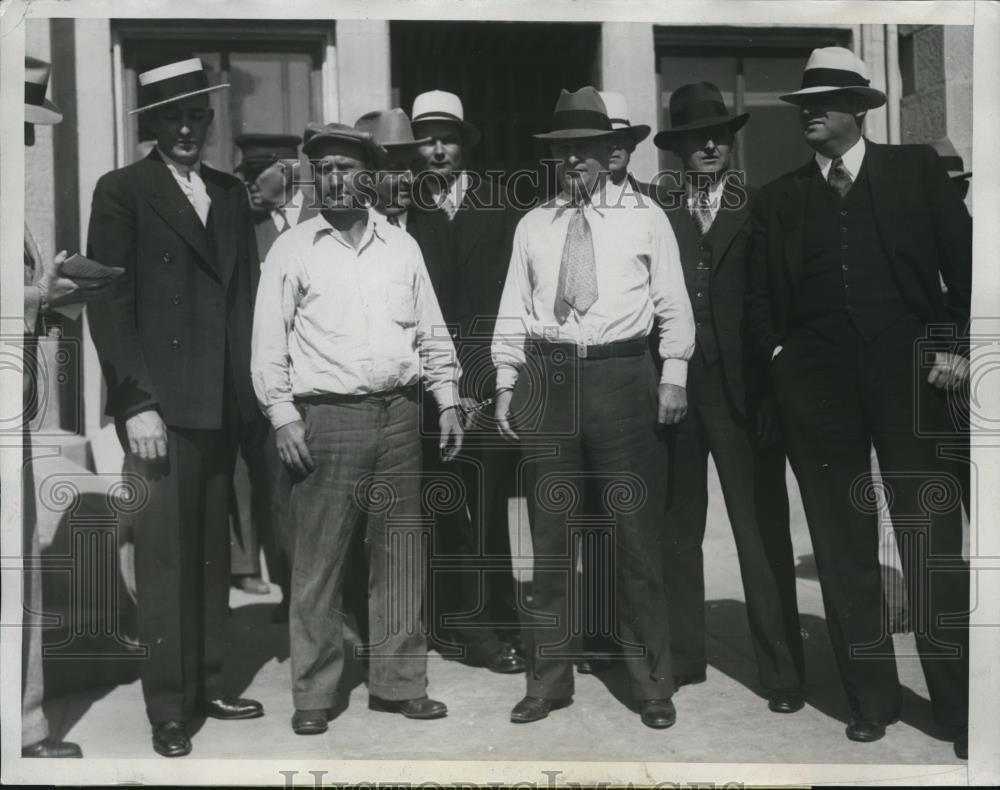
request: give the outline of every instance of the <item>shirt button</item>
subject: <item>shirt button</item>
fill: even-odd
[[[703,297],[703,293],[702,292],[698,292],[697,294],[696,292],[696,297],[701,298]]]
[[[170,341],[171,348],[176,349],[180,348],[180,343],[178,339],[175,338]]]
[[[162,257],[162,262],[167,263],[171,262],[172,258],[171,254],[169,252],[165,252]]]
[[[181,303],[181,299],[179,295],[174,295],[171,300],[172,304],[176,306],[180,304]]]

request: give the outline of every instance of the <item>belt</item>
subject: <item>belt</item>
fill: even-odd
[[[650,349],[647,336],[597,345],[591,345],[557,342],[535,339],[529,340],[529,350],[542,354],[550,355],[557,352],[562,352],[569,358],[584,360],[597,360],[614,358],[642,356]]]
[[[348,394],[329,393],[313,395],[294,396],[294,403],[313,404],[342,404],[359,403],[370,400],[384,400],[396,396],[415,396],[416,390],[416,385],[396,388],[372,393]]]

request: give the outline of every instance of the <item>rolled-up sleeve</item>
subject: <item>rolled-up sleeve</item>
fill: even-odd
[[[294,319],[297,306],[298,291],[290,274],[294,266],[294,256],[290,254],[289,245],[275,244],[263,264],[255,303],[252,338],[251,370],[254,389],[259,404],[275,429],[302,419],[294,403],[291,383],[288,338]]]
[[[491,349],[492,362],[497,369],[496,390],[513,388],[516,383],[519,371],[525,362],[525,341],[527,333],[526,324],[531,312],[532,296],[528,270],[529,258],[526,247],[524,219],[515,229],[511,258],[499,307]]]
[[[461,370],[454,345],[439,305],[418,244],[414,241],[411,245],[411,265],[413,280],[414,303],[417,320],[416,331],[416,340],[421,363],[421,377],[428,391],[433,394],[440,410],[457,405],[458,401],[458,381],[461,375]]]
[[[650,292],[660,336],[659,352],[663,362],[660,382],[686,387],[688,362],[693,354],[695,346],[695,326],[692,309],[685,284],[678,246],[668,219],[661,211],[651,209],[654,225],[652,257],[650,264]]]

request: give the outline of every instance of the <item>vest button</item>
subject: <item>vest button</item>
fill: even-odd
[[[170,341],[171,348],[176,349],[180,348],[180,343],[178,339],[175,338]]]
[[[846,251],[848,249],[848,245],[846,244],[842,244],[841,247],[841,249]]]
[[[847,216],[848,212],[845,210],[841,210],[840,213],[841,216]]]
[[[172,259],[172,257],[170,253],[169,252],[165,252],[162,257],[162,261],[165,263],[170,263]]]
[[[849,268],[847,264],[843,264],[842,266],[842,270],[846,272]]]
[[[179,295],[174,295],[171,300],[171,303],[176,306],[180,304],[181,303],[181,299]]]

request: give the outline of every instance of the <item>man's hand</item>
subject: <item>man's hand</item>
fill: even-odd
[[[501,390],[496,396],[495,401],[495,416],[500,434],[506,438],[514,441],[518,441],[519,437],[512,429],[509,422],[509,414],[513,391],[509,389]]]
[[[687,415],[687,402],[686,389],[677,385],[666,383],[660,383],[658,390],[658,424],[672,425],[681,421]]]
[[[939,352],[935,352],[935,359],[934,364],[928,376],[928,382],[939,389],[954,389],[959,387],[967,380],[970,369],[969,359],[961,355]]]
[[[465,431],[469,430],[474,426],[478,419],[480,412],[478,406],[478,402],[475,398],[467,397],[461,397],[460,402],[462,422],[462,426]]]
[[[131,453],[142,460],[147,461],[165,460],[167,456],[167,443],[166,428],[162,418],[157,411],[151,409],[137,413],[126,420],[125,427]]]
[[[439,419],[440,434],[439,447],[444,461],[451,461],[461,449],[463,440],[463,430],[458,408],[448,408],[441,412]]]
[[[280,427],[276,432],[276,444],[279,457],[286,466],[301,476],[304,477],[313,471],[314,465],[305,440],[305,426],[303,420],[298,420]]]
[[[39,282],[42,303],[48,308],[54,308],[71,304],[88,302],[103,299],[109,295],[114,278],[110,277],[90,280],[76,280],[64,277],[60,273],[62,264],[68,258],[64,249],[57,254],[52,264],[46,268]]]

